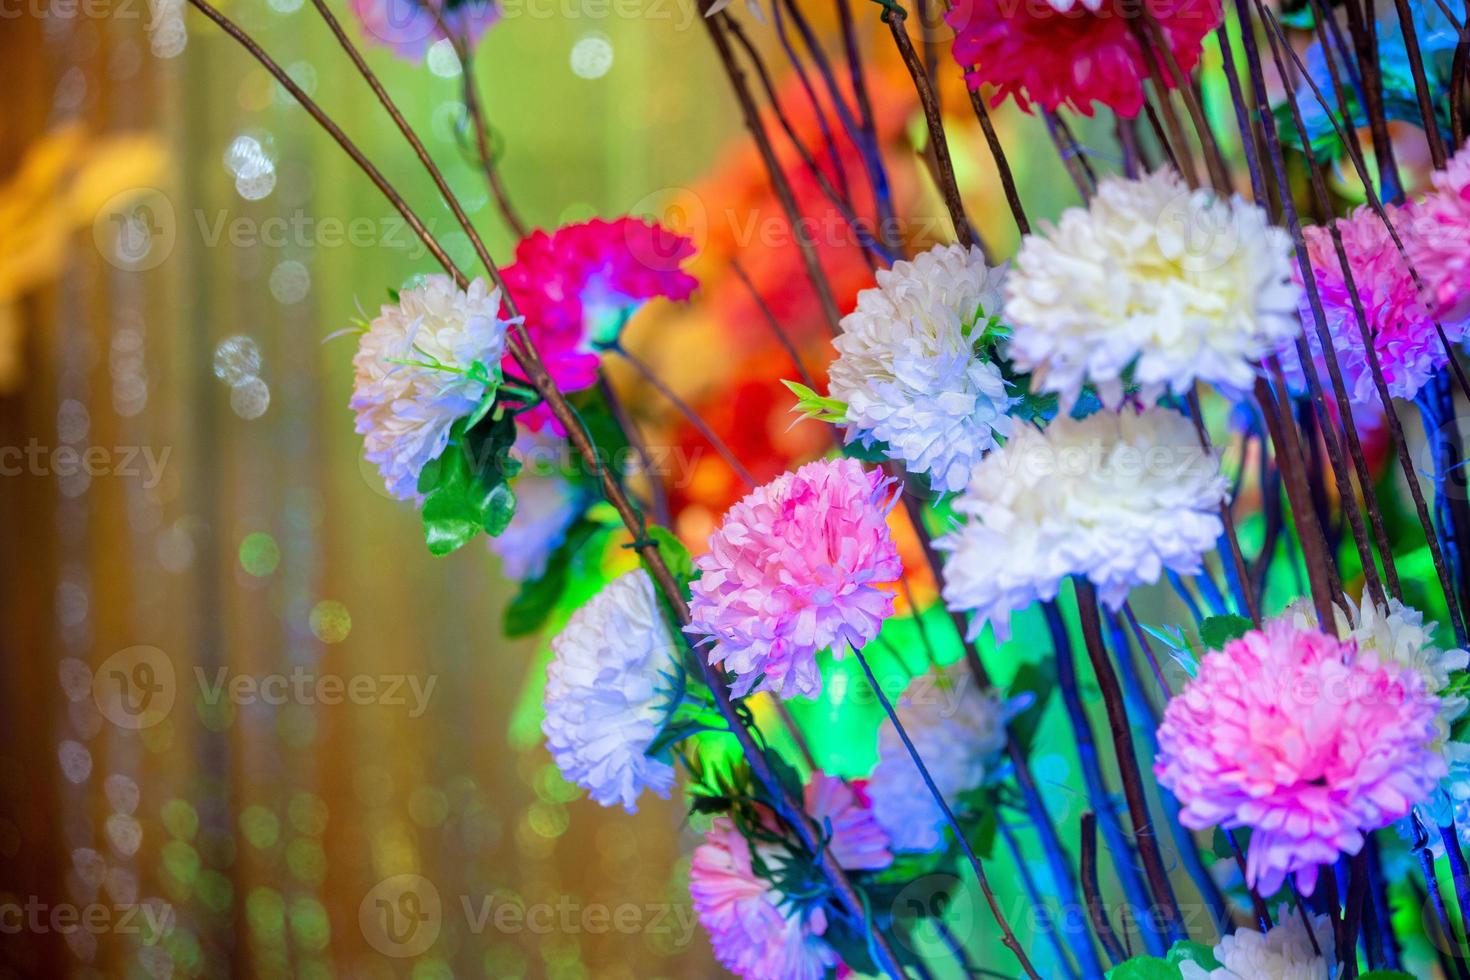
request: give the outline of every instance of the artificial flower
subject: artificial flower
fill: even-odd
[[[1117,609],[1133,586],[1155,582],[1166,569],[1182,574],[1198,573],[1203,553],[1213,547],[1223,529],[1218,509],[1227,491],[1217,460],[1201,448],[1193,425],[1181,414],[1157,407],[1143,412],[1096,413],[1082,420],[1059,416],[1044,431],[1021,426],[1006,446],[982,459],[953,508],[966,522],[934,543],[946,556],[944,598],[950,609],[973,613],[972,639],[988,621],[1000,637],[1008,635],[1009,616],[1035,601],[1055,598],[1064,577],[1083,575],[1096,586],[1104,603]]]
[[[1447,769],[1435,748],[1440,707],[1418,671],[1314,629],[1279,618],[1203,657],[1196,676],[1168,704],[1158,734],[1160,751],[1154,774],[1181,802],[1180,821],[1191,829],[1250,827],[1246,882],[1269,896],[1292,874],[1304,895],[1313,892],[1319,867],[1360,851],[1366,834],[1397,821],[1428,796]]]
[[[542,727],[552,759],[568,780],[587,789],[594,800],[605,807],[620,802],[628,812],[636,812],[636,799],[645,787],[666,798],[675,776],[671,764],[645,754],[671,712],[671,687],[679,668],[673,638],[663,618],[651,578],[640,568],[616,578],[574,614],[552,642],[553,659],[548,667]]]
[[[1275,925],[1265,933],[1241,927],[1222,937],[1212,950],[1218,968],[1206,969],[1185,958],[1179,962],[1182,980],[1331,980],[1336,971],[1335,940],[1331,921],[1328,915],[1310,915],[1311,931],[1309,935],[1301,913],[1283,904],[1276,910]]]
[[[1450,741],[1451,724],[1463,715],[1470,703],[1451,683],[1451,674],[1470,666],[1470,653],[1462,649],[1439,647],[1435,640],[1436,623],[1425,623],[1422,613],[1390,596],[1382,607],[1365,596],[1359,605],[1345,596],[1342,605],[1334,608],[1334,629],[1340,639],[1353,641],[1360,655],[1371,654],[1384,663],[1392,663],[1419,673],[1427,693],[1436,696],[1440,707],[1434,749],[1443,756],[1448,770],[1437,791],[1415,808],[1426,821],[1436,827],[1450,822],[1453,802],[1470,798],[1470,745]],[[1300,629],[1312,628],[1318,621],[1309,599],[1300,599],[1289,606],[1283,616]]]
[[[823,937],[827,929],[827,915],[821,897],[784,895],[779,885],[794,864],[812,861],[794,835],[766,810],[756,842],[728,816],[716,819],[692,857],[689,885],[695,911],[709,935],[718,961],[733,973],[748,980],[821,980],[842,961]],[[893,863],[886,836],[873,816],[867,801],[857,790],[837,778],[817,772],[804,788],[805,813],[827,835],[826,848],[842,869],[854,871],[879,871]]]
[[[1237,197],[1225,200],[1206,190],[1190,190],[1174,170],[1163,169],[1139,179],[1105,178],[1087,207],[1067,209],[1057,223],[1024,238],[1006,288],[1005,316],[1013,331],[1007,352],[1019,370],[1034,372],[1033,389],[1059,393],[1064,408],[1071,408],[1085,383],[1092,383],[1106,406],[1119,405],[1127,381],[1136,383],[1145,402],[1167,391],[1184,396],[1199,380],[1237,391],[1250,389],[1256,376],[1253,362],[1301,332],[1296,314],[1299,291],[1291,280],[1291,241],[1286,232],[1271,225],[1264,210]]]
[[[504,352],[508,322],[500,317],[500,293],[477,278],[463,291],[446,275],[430,275],[417,285],[400,291],[396,304],[384,305],[363,334],[353,362],[355,372],[350,406],[356,415],[355,429],[364,436],[366,459],[378,466],[390,494],[400,499],[417,499],[417,481],[424,466],[445,450],[453,423],[474,412],[494,381]]]
[[[1448,161],[1445,171],[1434,172],[1432,179],[1434,190],[1408,208],[1409,233],[1403,238],[1406,250],[1423,282],[1435,316],[1442,320],[1448,332],[1452,324],[1463,338],[1465,320],[1470,317],[1470,250],[1466,244],[1470,239],[1470,148],[1463,148]]]
[[[568,531],[585,509],[588,502],[586,492],[567,478],[556,463],[564,451],[565,443],[543,433],[522,431],[516,438],[515,453],[524,465],[514,482],[517,504],[515,514],[501,536],[489,538],[489,548],[501,558],[501,569],[506,578],[516,581],[536,580],[545,572],[551,556],[564,541]]]
[[[692,584],[688,632],[713,642],[708,661],[736,674],[733,693],[740,697],[754,690],[815,697],[823,686],[815,654],[826,647],[840,657],[848,647],[860,648],[876,635],[883,621],[893,612],[893,594],[880,586],[900,578],[902,565],[885,519],[894,499],[881,472],[865,470],[857,460],[846,458],[812,462],[751,492],[727,512],[706,553],[694,560],[702,575]]]
[[[617,344],[623,325],[645,301],[657,297],[684,301],[697,287],[699,282],[680,267],[694,252],[693,242],[655,223],[624,216],[611,222],[599,219],[563,226],[552,233],[537,230],[517,244],[514,262],[501,270],[507,292],[525,321],[527,333],[557,384],[565,392],[587,388],[596,382],[601,352]],[[528,424],[551,424],[550,413],[538,408],[526,420]]]
[[[1382,219],[1369,207],[1362,207],[1336,222],[1353,280],[1350,288],[1334,245],[1330,229],[1321,225],[1304,228],[1307,252],[1323,309],[1325,322],[1349,398],[1360,407],[1382,409],[1354,300],[1360,304],[1389,393],[1394,397],[1409,399],[1448,361],[1448,355],[1409,268]],[[1313,312],[1304,297],[1300,311],[1306,338],[1325,388],[1329,383]],[[1283,343],[1279,353],[1288,382],[1301,391],[1305,385],[1303,369],[1294,343]],[[1443,323],[1447,338],[1455,343],[1465,338],[1465,321]],[[1397,226],[1405,223],[1403,211],[1390,207],[1386,211]],[[1419,236],[1407,235],[1406,244]]]
[[[1010,431],[1011,419],[1005,414],[1012,403],[999,367],[977,350],[990,319],[1001,311],[1004,268],[989,269],[978,246],[943,245],[876,273],[877,287],[859,292],[856,310],[841,319],[841,334],[833,343],[839,355],[829,368],[829,395],[844,404],[848,441],[885,443],[888,458],[902,461],[910,472],[925,474],[939,493],[962,489],[976,461]]]
[[[1146,29],[1137,12],[1093,0],[1033,0],[1027,3],[1004,0],[956,0],[945,17],[954,32],[953,57],[965,71],[969,88],[993,87],[995,105],[1010,96],[1026,111],[1034,102],[1049,112],[1065,105],[1090,117],[1095,101],[1126,117],[1135,117],[1144,106],[1144,82],[1149,79],[1149,67],[1136,32]],[[1200,59],[1202,39],[1222,21],[1219,0],[1144,0],[1147,16],[1158,26],[1181,72],[1188,76]],[[1168,87],[1174,86],[1174,77],[1161,65],[1158,72]]]
[[[958,795],[977,788],[995,776],[1006,741],[1007,708],[997,698],[974,687],[970,673],[962,668],[953,668],[941,676],[939,684],[917,683],[894,708],[899,720],[940,793],[953,809]],[[874,815],[887,833],[895,851],[933,852],[944,845],[948,823],[891,720],[885,720],[879,730],[878,762],[865,789],[872,802]]]
[[[442,9],[437,0],[351,0],[350,8],[371,40],[394,51],[399,57],[412,61],[421,61],[434,43],[451,38],[461,39],[472,48],[500,16],[499,5],[491,0],[443,0]]]

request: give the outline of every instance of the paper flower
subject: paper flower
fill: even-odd
[[[666,798],[674,778],[673,766],[645,754],[670,711],[671,679],[679,669],[673,638],[662,617],[651,578],[640,568],[613,580],[572,616],[563,630],[552,641],[553,661],[548,665],[542,729],[553,760],[567,779],[587,789],[593,800],[606,807],[620,802],[628,812],[636,812],[636,799],[645,787]]]
[[[1356,404],[1367,408],[1382,409],[1353,302],[1354,293],[1361,303],[1388,389],[1393,397],[1411,399],[1428,379],[1448,363],[1448,356],[1409,269],[1382,220],[1370,208],[1363,207],[1337,222],[1356,289],[1350,291],[1327,226],[1308,226],[1304,230],[1308,254],[1321,299],[1326,323],[1349,397]],[[1313,314],[1304,297],[1300,308],[1308,345],[1318,363],[1318,373],[1325,390],[1331,390]],[[1294,344],[1283,344],[1280,353],[1287,380],[1297,390],[1305,390],[1304,372]],[[1464,339],[1466,323],[1444,322],[1447,337],[1454,343]],[[1404,211],[1388,207],[1389,216],[1397,225],[1405,221]],[[1419,235],[1401,233],[1406,245]],[[1422,219],[1408,218],[1411,227]]]
[[[370,40],[393,50],[399,57],[412,61],[420,61],[435,42],[450,37],[463,38],[472,48],[500,16],[499,6],[491,0],[444,0],[442,14],[436,15],[437,0],[350,0],[350,8]]]
[[[820,897],[783,895],[776,883],[791,862],[810,861],[789,828],[784,828],[771,815],[755,848],[729,817],[718,817],[692,856],[689,885],[695,911],[709,935],[718,961],[733,973],[749,980],[822,980],[842,962],[833,948],[821,938],[827,930],[827,915]],[[893,862],[886,838],[863,798],[851,787],[830,775],[816,773],[804,792],[807,813],[818,826],[831,827],[830,852],[842,868],[849,870],[881,870]]]
[[[829,368],[829,395],[844,403],[848,441],[885,442],[889,458],[902,461],[910,472],[928,475],[932,487],[940,493],[956,491],[964,485],[975,462],[1010,431],[1011,419],[1005,414],[1012,403],[999,367],[976,352],[989,318],[1000,314],[1004,269],[989,269],[979,247],[941,246],[876,273],[877,287],[859,292],[856,310],[841,319],[841,334],[833,343],[839,355]]]
[[[601,351],[615,344],[626,321],[647,300],[658,297],[684,301],[699,286],[696,279],[682,270],[681,264],[694,254],[693,242],[654,223],[624,216],[611,222],[599,219],[564,226],[551,233],[537,230],[517,244],[514,262],[502,269],[502,277],[519,313],[525,317],[526,331],[562,391],[583,390],[596,382]],[[537,409],[526,420],[528,424],[543,425],[553,422],[548,411]]]
[[[1143,84],[1149,77],[1148,65],[1134,29],[1143,27],[1138,10],[1094,0],[1049,0],[1022,3],[1000,0],[956,0],[945,19],[954,32],[953,57],[964,70],[969,88],[994,87],[996,105],[1009,96],[1028,112],[1033,102],[1050,111],[1066,105],[1090,117],[1094,101],[1110,108],[1123,117],[1135,117],[1144,104]],[[1147,15],[1158,25],[1181,71],[1187,75],[1199,61],[1203,38],[1222,21],[1219,0],[1144,0]],[[1173,77],[1162,63],[1158,73],[1171,88]]]
[[[710,539],[710,550],[694,561],[702,576],[693,583],[688,632],[714,642],[708,660],[735,674],[734,695],[767,690],[786,696],[816,696],[823,686],[814,655],[826,647],[840,657],[848,647],[860,648],[874,637],[893,609],[893,594],[880,586],[898,580],[903,568],[885,520],[892,503],[887,481],[878,471],[867,472],[857,460],[846,459],[812,462],[751,492],[727,512],[721,526]]]
[[[978,788],[994,775],[1006,743],[1007,708],[994,697],[976,688],[967,670],[952,669],[939,677],[939,684],[916,683],[895,708],[900,721],[938,789],[952,809],[959,794]],[[875,815],[897,851],[934,851],[945,845],[948,823],[891,721],[885,719],[879,730],[879,760],[866,787]]]
[[[1217,509],[1227,491],[1217,460],[1201,449],[1193,426],[1184,416],[1164,408],[1142,412],[1096,413],[1082,420],[1058,417],[1044,431],[1022,426],[1004,448],[990,454],[976,468],[968,487],[955,501],[954,509],[966,522],[935,544],[946,553],[944,598],[950,609],[973,613],[972,638],[988,621],[1000,638],[1008,635],[1009,615],[1037,601],[1055,598],[1062,580],[1069,575],[1087,576],[1107,605],[1117,608],[1133,586],[1155,582],[1166,568],[1185,575],[1198,572],[1203,554],[1214,546],[1223,528]]]
[[[1359,852],[1366,834],[1395,822],[1428,796],[1447,769],[1443,758],[1434,750],[1440,706],[1419,673],[1314,629],[1304,629],[1283,618],[1250,632],[1202,658],[1196,677],[1168,704],[1158,734],[1160,751],[1154,774],[1182,803],[1180,821],[1191,829],[1251,827],[1247,856],[1247,882],[1268,896],[1292,874],[1304,895],[1314,891],[1319,866]]]
[[[1407,223],[1410,231],[1404,237],[1405,247],[1428,292],[1434,313],[1448,330],[1453,323],[1463,337],[1464,322],[1470,315],[1470,224],[1470,149],[1462,148],[1448,163],[1446,169],[1432,175],[1434,190],[1409,208]]]
[[[364,436],[367,459],[378,467],[391,494],[400,499],[417,499],[417,479],[424,466],[443,452],[453,423],[475,411],[486,391],[485,380],[497,371],[505,348],[507,321],[500,318],[500,294],[477,278],[461,291],[447,275],[426,276],[422,284],[400,292],[397,305],[385,305],[363,334],[353,362],[355,373],[350,406],[356,414],[355,430]]]
[[[1335,939],[1330,918],[1326,915],[1311,915],[1311,936],[1298,910],[1282,905],[1276,911],[1274,926],[1266,934],[1242,927],[1222,937],[1212,950],[1219,968],[1208,970],[1187,959],[1179,962],[1182,980],[1331,980],[1336,970]]]
[[[1165,169],[1139,179],[1105,178],[1088,207],[1067,209],[1056,224],[1024,238],[1006,287],[1005,319],[1014,328],[1007,353],[1019,370],[1034,372],[1033,390],[1059,393],[1064,409],[1071,407],[1085,382],[1095,385],[1105,406],[1119,405],[1128,379],[1139,385],[1145,403],[1166,391],[1184,395],[1199,380],[1237,391],[1250,389],[1256,376],[1252,363],[1301,332],[1296,314],[1299,291],[1291,280],[1291,240],[1284,230],[1271,226],[1264,210],[1237,197],[1225,201],[1206,191],[1190,191],[1176,172]]]

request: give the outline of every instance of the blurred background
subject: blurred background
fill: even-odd
[[[332,336],[433,263],[389,204],[281,88],[232,41],[177,0],[2,0],[0,54],[9,93],[0,121],[0,653],[0,976],[548,977],[626,980],[718,974],[688,903],[684,870],[692,840],[680,801],[648,800],[636,815],[599,809],[562,781],[539,742],[543,639],[504,640],[501,613],[515,589],[483,546],[432,559],[410,506],[390,500],[361,452],[347,407],[353,339]],[[656,216],[695,238],[701,290],[688,306],[650,306],[630,326],[629,342],[762,480],[825,448],[820,426],[791,426],[790,397],[775,381],[798,373],[754,296],[783,324],[808,369],[820,377],[831,350],[784,219],[693,5],[675,0],[519,0],[479,44],[472,74],[491,121],[494,157],[515,208],[532,228],[630,213]],[[428,179],[312,8],[301,0],[233,0],[224,6],[359,143],[467,269],[474,254]],[[451,48],[436,45],[419,64],[374,47],[367,55],[441,165],[498,260],[515,244],[467,147],[463,69]],[[666,480],[680,533],[696,548],[744,485],[681,414],[640,379],[614,368],[614,381],[653,444],[682,454]],[[924,128],[910,84],[874,16],[865,19],[876,116],[911,249],[950,237],[918,152]],[[823,702],[792,705],[822,766],[855,777],[871,768],[878,707],[836,667]],[[1015,233],[955,71],[942,71],[959,181],[993,255],[1011,254]],[[1031,214],[1052,217],[1076,195],[1040,121],[1007,108],[996,116]],[[873,275],[785,141],[777,144],[844,312]],[[1082,808],[1064,737],[1032,759],[1052,811],[1071,824]],[[797,132],[815,143],[815,121],[767,28],[745,16]],[[1025,623],[992,669],[1001,683],[1046,654],[1039,623]],[[408,917],[435,917],[433,942],[417,947],[370,924],[382,901]],[[820,4],[812,24],[831,44],[833,11]],[[592,563],[611,570],[628,559],[616,546]],[[422,881],[410,904],[388,882]]]

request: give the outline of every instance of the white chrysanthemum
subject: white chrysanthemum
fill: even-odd
[[[494,376],[504,355],[507,321],[500,319],[500,293],[477,278],[461,291],[447,275],[427,276],[421,285],[401,291],[397,305],[384,305],[365,333],[353,361],[355,375],[350,406],[356,414],[356,431],[364,436],[367,459],[377,465],[391,494],[400,499],[415,499],[419,471],[445,449],[452,424],[473,411],[484,394],[485,385],[467,374],[477,362]]]
[[[545,432],[521,432],[516,439],[515,453],[524,466],[512,485],[517,499],[516,512],[501,536],[488,539],[491,550],[500,557],[503,575],[515,582],[539,578],[545,571],[550,557],[564,541],[568,530],[582,512],[586,502],[582,492],[563,476],[559,465],[566,442]]]
[[[914,680],[900,703],[894,709],[938,789],[952,808],[957,795],[979,787],[993,776],[1006,740],[1007,707],[991,695],[976,688],[968,671],[952,669],[943,675],[924,675]],[[866,788],[876,819],[889,835],[893,851],[931,852],[944,845],[948,823],[891,721],[885,720],[879,730],[879,760]]]
[[[1136,180],[1113,178],[1102,181],[1089,207],[1068,209],[1057,224],[1024,239],[1006,286],[1005,317],[1014,329],[1007,353],[1018,368],[1033,372],[1033,390],[1057,392],[1068,409],[1085,383],[1093,383],[1104,403],[1115,408],[1121,400],[1126,371],[1150,403],[1166,389],[1182,395],[1199,379],[1234,391],[1250,388],[1254,378],[1252,363],[1301,331],[1297,310],[1298,288],[1291,279],[1292,243],[1286,232],[1270,225],[1264,210],[1237,197],[1226,201],[1205,190],[1191,192],[1175,172],[1165,169]]]
[[[856,310],[841,320],[842,333],[833,343],[839,355],[829,368],[829,395],[846,404],[847,439],[887,443],[889,457],[903,462],[911,472],[928,474],[933,488],[942,493],[960,490],[978,459],[1010,431],[1011,419],[1005,414],[1013,402],[998,366],[976,355],[975,346],[989,317],[1000,314],[1005,267],[989,269],[979,248],[951,245],[937,247],[876,274],[877,287],[859,292]]]
[[[651,578],[640,568],[616,578],[574,614],[552,642],[553,659],[548,667],[542,727],[552,759],[567,779],[587,789],[593,800],[606,807],[620,801],[627,811],[636,812],[636,799],[645,787],[666,798],[675,777],[672,766],[644,754],[661,729],[669,707],[669,680],[678,669],[673,639],[661,613]]]
[[[1217,458],[1202,451],[1192,423],[1176,412],[1157,408],[1138,413],[1097,413],[1080,421],[1060,416],[1043,431],[1022,426],[1003,448],[988,455],[976,468],[966,491],[956,501],[954,510],[967,521],[935,544],[946,552],[944,597],[949,608],[973,613],[972,638],[989,621],[1001,639],[1008,635],[1009,615],[1039,600],[1054,598],[1064,577],[1083,574],[1095,585],[1104,603],[1117,609],[1133,586],[1157,581],[1165,568],[1184,574],[1198,573],[1202,554],[1212,548],[1223,529],[1218,510],[1227,493]]]
[[[1243,928],[1223,937],[1213,949],[1213,955],[1221,968],[1207,970],[1188,960],[1180,962],[1182,980],[1331,980],[1335,966],[1335,945],[1331,921],[1327,915],[1311,916],[1311,936],[1299,911],[1283,905],[1276,910],[1275,925],[1265,934]]]

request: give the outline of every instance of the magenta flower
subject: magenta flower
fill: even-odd
[[[681,269],[682,263],[695,253],[692,241],[657,224],[625,216],[610,222],[600,219],[564,226],[552,233],[537,230],[518,243],[514,262],[501,271],[508,291],[525,320],[526,329],[552,376],[564,392],[584,389],[596,383],[601,351],[616,345],[623,325],[645,301],[657,297],[685,301],[698,286],[698,280]],[[552,421],[550,413],[540,409],[525,421],[537,429]],[[507,361],[506,370],[513,371],[515,366]]]
[[[1389,392],[1396,398],[1412,399],[1424,383],[1448,362],[1447,353],[1409,268],[1383,221],[1371,209],[1364,207],[1337,222],[1352,275]],[[1327,326],[1349,396],[1356,406],[1382,410],[1347,280],[1327,227],[1313,225],[1304,229],[1308,255],[1320,295]],[[1330,383],[1311,305],[1303,292],[1299,309],[1306,339],[1316,361],[1319,378],[1330,399]],[[1299,390],[1305,387],[1304,373],[1294,344],[1280,347],[1281,361],[1289,382]],[[1414,236],[1404,233],[1410,225],[1403,210],[1390,207],[1387,212],[1406,242]],[[1464,338],[1466,323],[1443,323],[1448,338],[1454,343]],[[1292,272],[1299,283],[1303,280],[1298,265]]]
[[[814,656],[827,647],[839,656],[870,641],[893,610],[893,595],[879,586],[898,580],[903,568],[885,519],[894,499],[889,494],[890,482],[878,471],[866,471],[858,461],[846,458],[810,463],[755,490],[731,508],[710,541],[710,550],[694,562],[703,575],[693,583],[689,633],[715,641],[708,660],[736,674],[735,696],[768,689],[785,697],[820,694],[822,682]]]
[[[422,60],[431,45],[448,36],[462,38],[471,46],[476,44],[485,31],[500,18],[499,6],[489,0],[442,0],[442,19],[434,13],[441,5],[438,0],[350,0],[350,8],[370,40],[391,49],[400,57],[412,61]]]
[[[1402,818],[1431,792],[1447,768],[1434,747],[1440,705],[1419,673],[1316,630],[1277,619],[1205,656],[1194,679],[1168,705],[1158,733],[1160,750],[1154,774],[1182,803],[1181,822],[1192,829],[1249,827],[1252,831],[1247,858],[1247,881],[1267,896],[1277,891],[1291,873],[1303,894],[1313,892],[1319,866],[1359,852],[1366,834]]]
[[[1410,234],[1405,237],[1405,245],[1429,295],[1434,314],[1443,321],[1463,321],[1470,313],[1470,208],[1470,145],[1452,157],[1444,171],[1436,172],[1432,178],[1435,190],[1410,207]]]
[[[717,818],[692,856],[689,885],[694,909],[710,937],[717,959],[735,975],[753,980],[821,980],[842,963],[834,949],[823,939],[828,923],[823,901],[806,896],[785,896],[774,882],[791,861],[810,859],[773,816],[762,830],[770,831],[754,846],[729,817]],[[893,862],[885,836],[860,792],[836,778],[817,772],[805,789],[806,810],[816,823],[833,828],[829,848],[841,866],[850,870],[881,870]]]
[[[952,50],[972,90],[993,85],[995,105],[1010,96],[1028,112],[1033,101],[1049,111],[1065,105],[1090,116],[1095,101],[1126,117],[1136,116],[1144,106],[1143,84],[1150,74],[1134,27],[1142,27],[1137,8],[1128,3],[1093,0],[956,0],[945,19],[956,34]],[[1219,0],[1144,0],[1147,11],[1164,35],[1181,72],[1189,74],[1200,58],[1202,39],[1221,22]],[[1166,67],[1160,66],[1160,74],[1171,87],[1174,82]]]

